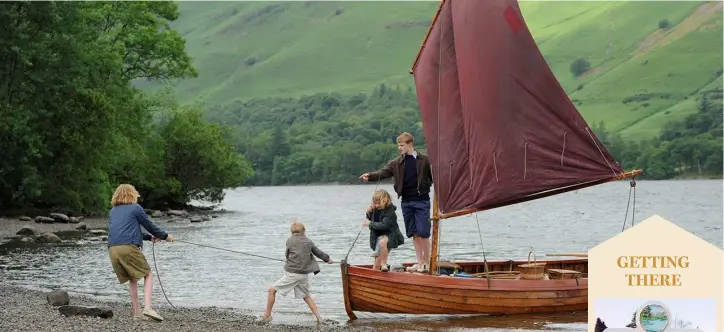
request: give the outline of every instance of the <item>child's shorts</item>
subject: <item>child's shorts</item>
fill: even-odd
[[[138,246],[131,244],[126,245],[117,245],[109,247],[109,254],[112,266],[120,284],[122,284],[130,280],[135,280],[142,279],[151,272],[151,269],[141,250]]]
[[[309,296],[309,291],[308,274],[302,274],[292,273],[285,271],[284,276],[275,282],[272,287],[283,296],[286,296],[292,289],[294,290],[295,298],[304,298]]]

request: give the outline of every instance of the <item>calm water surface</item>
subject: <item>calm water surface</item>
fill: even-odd
[[[359,231],[375,185],[350,186],[265,187],[242,188],[229,192],[221,207],[231,211],[211,221],[198,224],[158,222],[178,239],[268,256],[283,258],[290,220],[297,218],[306,224],[308,236],[337,262],[343,258]],[[621,181],[478,214],[487,259],[523,259],[531,249],[541,257],[547,252],[584,252],[621,232],[629,191],[628,182]],[[228,307],[263,312],[267,287],[282,275],[283,263],[179,243],[156,245],[156,257],[167,294],[175,305]],[[0,254],[0,280],[5,283],[40,289],[60,287],[76,293],[114,299],[127,298],[127,287],[118,284],[111,269],[105,244],[95,244],[27,250],[16,249]],[[656,213],[674,222],[688,231],[722,248],[722,180],[702,180],[697,181],[639,181],[636,195],[636,223]],[[399,330],[417,330],[423,325],[434,331],[555,330],[586,331],[586,313],[516,317],[422,318],[411,320],[390,319],[379,315],[362,315],[354,324],[371,325]],[[483,260],[475,214],[447,220],[441,226],[441,258],[453,260]],[[322,264],[322,272],[310,278],[313,295],[324,317],[345,322],[347,318],[344,311],[339,266]],[[278,296],[275,322],[312,322],[313,318],[302,300]],[[350,255],[350,264],[371,263],[368,231],[364,230]],[[391,255],[390,264],[414,261],[414,250],[410,241]],[[157,304],[165,301],[157,284],[154,297]],[[147,242],[144,252],[151,263],[151,245]],[[393,193],[391,184],[379,186]],[[398,208],[399,224],[404,225]]]

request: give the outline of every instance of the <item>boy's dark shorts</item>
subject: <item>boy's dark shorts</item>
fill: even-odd
[[[122,284],[130,280],[137,280],[143,278],[151,272],[151,269],[141,250],[138,246],[131,244],[125,245],[117,245],[109,247],[109,255],[115,273],[120,283]]]
[[[429,238],[431,235],[430,208],[430,203],[429,199],[424,201],[412,201],[402,202],[401,206],[406,230],[406,234],[409,239],[416,234],[423,238]]]

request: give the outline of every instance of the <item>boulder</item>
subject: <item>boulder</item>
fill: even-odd
[[[26,221],[30,221],[33,219],[27,216],[22,216],[18,219],[21,221],[28,222]]]
[[[37,231],[36,229],[28,225],[26,225],[16,232],[16,235],[32,236],[36,235]]]
[[[68,216],[64,214],[60,213],[51,213],[48,215],[52,218],[53,218],[56,223],[69,223],[70,220]]]
[[[202,217],[198,216],[193,216],[195,217],[191,217],[190,222],[193,223],[203,222],[205,220]]]
[[[29,237],[23,237],[20,241],[24,243],[34,243],[36,242],[33,238]]]
[[[67,305],[62,306],[58,307],[58,311],[63,315],[67,317],[70,316],[84,316],[104,318],[113,318],[113,312],[110,308],[94,307],[81,306]]]
[[[76,224],[80,222],[81,221],[77,218],[79,217],[70,217],[69,219],[69,223]]]
[[[167,214],[170,216],[187,216],[190,214],[186,211],[182,210],[168,210]]]
[[[34,219],[36,223],[40,223],[49,224],[54,222],[54,219],[52,218],[47,217],[43,216],[38,216]]]
[[[87,227],[86,223],[82,222],[81,222],[77,224],[75,228],[77,230],[86,230],[87,228]]]
[[[160,218],[164,216],[164,214],[160,211],[154,211],[153,213],[152,211],[151,217],[156,218]]]
[[[214,218],[218,218],[218,215],[213,215],[210,217]]]
[[[89,233],[92,235],[106,235],[108,234],[107,231],[100,229],[94,229],[89,231]]]
[[[35,238],[36,241],[42,243],[61,243],[62,241],[58,236],[53,233],[49,232],[46,232]]]
[[[211,217],[207,215],[203,215],[202,218],[204,221],[208,221],[211,220]]]
[[[67,292],[63,290],[54,290],[46,294],[46,298],[49,304],[55,306],[63,306],[68,305],[70,301],[69,296]]]

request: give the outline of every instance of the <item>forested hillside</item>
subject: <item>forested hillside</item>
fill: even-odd
[[[245,185],[269,185],[356,181],[360,173],[377,169],[395,155],[394,139],[402,130],[414,133],[417,146],[424,149],[424,139],[413,82],[408,71],[436,8],[438,2],[28,2],[0,2],[0,208],[4,213],[33,209],[95,212],[107,210],[110,196],[117,183],[132,183],[140,190],[144,206],[181,206],[193,199],[221,200],[225,189]],[[524,16],[547,61],[581,112],[625,169],[643,168],[648,179],[722,176],[722,2],[522,2]]]
[[[408,72],[438,2],[318,2],[248,3],[184,4],[177,26],[189,41],[189,50],[203,69],[199,79],[181,81],[176,92],[184,100],[205,103],[209,120],[233,126],[238,147],[249,159],[257,172],[248,184],[265,185],[355,181],[359,173],[376,169],[395,155],[394,138],[402,131],[412,131],[421,146],[424,141],[412,79]],[[721,2],[544,2],[520,2],[526,20],[547,61],[587,121],[603,136],[608,147],[626,168],[644,168],[646,177],[659,179],[681,176],[709,176],[721,174],[721,126],[688,130],[693,122],[710,120],[721,107],[722,30]],[[680,134],[671,134],[674,127]]]

